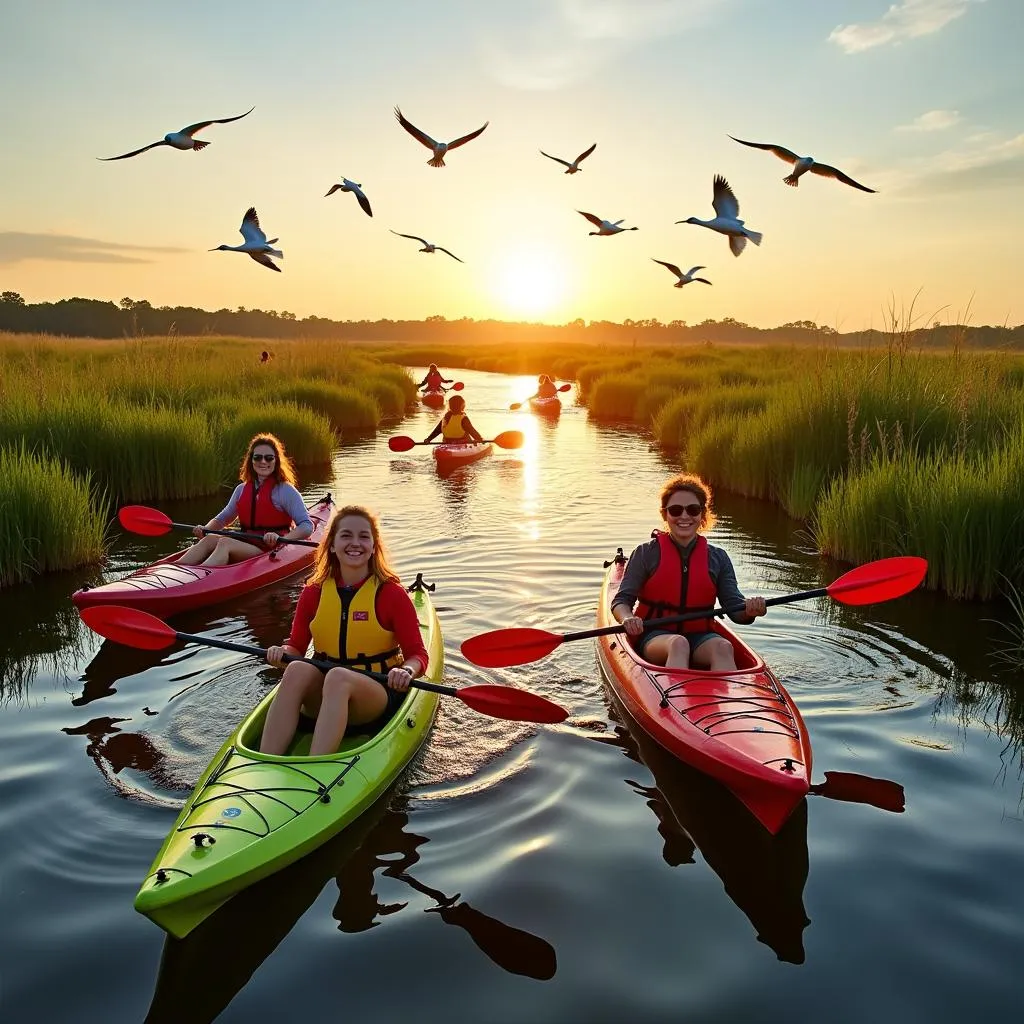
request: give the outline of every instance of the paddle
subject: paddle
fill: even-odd
[[[557,392],[567,392],[571,390],[572,385],[567,383],[558,387]],[[512,411],[518,410],[525,403],[523,402],[510,404],[509,409]],[[539,393],[530,397],[533,398],[539,397]],[[527,399],[526,403],[531,399]]]
[[[417,441],[407,436],[400,435],[389,438],[388,444],[389,449],[394,452],[406,452],[418,445],[430,445],[450,443],[441,439],[430,441]],[[524,441],[523,432],[511,430],[500,433],[491,440],[483,443],[493,443],[504,449],[515,449],[521,447]]]
[[[809,793],[840,801],[869,804],[881,809],[901,814],[905,809],[905,796],[903,786],[890,780],[880,779],[853,773],[825,771],[825,782],[809,786]]]
[[[168,516],[156,509],[139,505],[129,505],[121,508],[118,512],[118,520],[125,529],[144,536],[161,536],[175,528],[193,531],[194,525],[173,522]],[[204,528],[204,533],[232,537],[243,540],[261,541],[264,535],[231,530],[217,530]],[[292,544],[317,548],[318,542],[304,540],[279,538],[278,544]]]
[[[442,385],[438,385],[437,387],[431,387],[424,384],[421,389],[425,393],[435,391],[444,393],[448,391],[460,391],[464,389],[464,382],[455,382],[450,388],[446,388]]]
[[[428,887],[403,871],[395,871],[385,868],[385,874],[405,882],[413,888],[434,900],[438,905],[427,909],[427,913],[437,913],[446,922],[462,928],[467,932],[477,947],[499,966],[511,973],[546,981],[555,975],[557,963],[555,949],[542,938],[493,918],[472,907],[467,902],[458,902],[461,896],[448,897],[441,891]]]
[[[81,618],[89,628],[108,639],[128,646],[158,651],[178,641],[189,642],[259,657],[266,660],[266,649],[177,631],[160,619],[141,610],[115,605],[105,605],[80,609]],[[475,711],[495,718],[551,724],[563,721],[569,714],[564,708],[532,692],[495,684],[475,685],[456,688],[414,678],[410,684],[416,688],[456,697]],[[338,665],[332,662],[286,655],[284,661],[307,661],[325,672]],[[387,675],[360,669],[362,673],[382,682],[386,681]]]
[[[826,587],[770,598],[765,603],[769,606],[828,596],[844,604],[862,605],[885,601],[904,595],[920,585],[927,570],[927,560],[914,556],[901,556],[874,561],[851,570]],[[558,634],[535,628],[516,627],[496,630],[469,638],[461,646],[462,654],[474,664],[485,667],[504,667],[529,663],[548,655],[564,642],[626,632],[621,624],[572,633]],[[645,630],[671,624],[726,615],[728,610],[721,608],[704,608],[673,616],[645,620]]]

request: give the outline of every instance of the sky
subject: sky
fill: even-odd
[[[763,328],[805,319],[843,331],[885,327],[892,311],[918,325],[953,322],[1017,326],[1024,321],[1024,63],[1020,59],[1022,0],[519,0],[514,5],[471,0],[309,0],[297,3],[181,0],[172,5],[122,0],[10,0],[0,35],[0,89],[5,136],[0,154],[0,287],[38,303],[72,296],[218,308],[259,308],[347,320],[461,318],[543,321],[734,318]],[[723,236],[680,220],[710,217],[714,175],[729,179],[747,225],[765,237],[736,259]],[[730,137],[778,144],[840,168],[878,194],[807,174],[794,189],[782,183],[788,166],[770,153],[738,145]],[[276,275],[240,253],[208,251],[220,244],[239,244],[242,214],[251,205],[285,254]],[[254,107],[248,118],[199,132],[211,145],[200,153],[159,147],[128,160],[101,162],[201,120],[234,116]],[[447,155],[444,169],[394,120],[394,106],[434,139],[450,140],[489,123],[482,136]],[[702,267],[711,284],[673,288],[674,276],[651,260]],[[343,176],[362,184],[374,212],[367,218],[351,194],[324,195]],[[639,230],[595,238],[580,209]],[[598,147],[573,176],[538,150],[571,160],[593,143]],[[424,237],[461,258],[426,253],[391,230]]]

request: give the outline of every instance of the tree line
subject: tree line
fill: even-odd
[[[147,300],[124,297],[119,303],[76,297],[51,302],[27,303],[18,292],[4,291],[0,293],[0,330],[18,333],[38,333],[76,337],[167,336],[227,335],[265,339],[321,339],[430,343],[493,342],[522,343],[593,342],[598,344],[631,342],[692,344],[703,342],[733,344],[816,344],[828,342],[859,346],[891,344],[895,333],[877,330],[843,333],[804,319],[771,328],[754,327],[729,317],[690,324],[682,320],[626,319],[621,322],[576,320],[560,325],[428,316],[425,320],[335,320],[314,316],[299,318],[287,311],[238,308],[209,311],[189,306],[152,306]],[[955,347],[997,349],[1024,349],[1024,325],[1013,327],[946,325],[936,323],[928,327],[895,330],[901,344],[917,347]]]

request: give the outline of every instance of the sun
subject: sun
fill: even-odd
[[[503,254],[494,269],[493,288],[496,296],[508,314],[519,316],[541,316],[548,314],[565,302],[568,282],[563,263],[552,253],[526,249]]]

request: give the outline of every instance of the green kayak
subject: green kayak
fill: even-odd
[[[257,750],[273,692],[240,724],[204,772],[157,855],[133,905],[173,936],[182,938],[237,892],[295,861],[350,824],[381,795],[413,757],[426,738],[436,713],[438,694],[413,687],[392,719],[375,736],[346,735],[336,755],[309,757],[311,733],[299,731],[287,756],[264,755]],[[425,588],[411,593],[431,663],[424,679],[438,683],[443,675],[443,645],[439,622]]]

